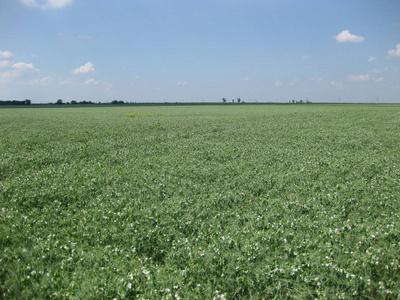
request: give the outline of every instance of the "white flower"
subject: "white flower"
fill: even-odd
[[[143,268],[142,273],[145,275],[147,275],[151,272],[149,271],[148,271],[144,269]]]

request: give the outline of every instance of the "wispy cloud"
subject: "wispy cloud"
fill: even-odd
[[[70,4],[72,4],[73,0],[20,0],[21,3],[27,6],[31,7],[35,7],[43,9],[50,8],[62,8]]]
[[[369,70],[366,74],[354,75],[349,75],[347,78],[348,81],[359,82],[365,82],[369,81],[380,82],[384,81],[384,77],[380,76],[381,77],[374,77],[374,74],[380,74],[382,70],[378,69],[371,69],[373,70]]]
[[[281,87],[283,85],[282,81],[278,80],[277,79],[274,83],[274,86],[277,87]]]
[[[84,73],[94,72],[93,64],[91,62],[87,62],[86,64],[77,68],[72,71],[73,74],[77,74]]]
[[[354,34],[350,33],[350,31],[348,30],[344,30],[336,36],[335,37],[336,41],[340,43],[349,42],[357,43],[359,42],[363,42],[365,38],[362,36],[358,36]]]
[[[5,61],[8,62],[3,64],[2,63],[3,67],[6,67],[6,71],[2,72],[0,72],[0,83],[7,83],[12,79],[14,78],[23,76],[23,75],[31,72],[36,70],[33,64],[29,63],[21,62],[13,63],[9,61]]]
[[[34,65],[31,63],[18,62],[18,63],[13,64],[12,67],[19,72],[29,71],[34,69]]]
[[[341,81],[343,80],[332,80],[331,82],[330,80],[330,85],[331,85],[337,88],[343,88],[344,86],[343,82]]]
[[[397,57],[395,56],[400,57],[400,44],[397,44],[396,47],[396,49],[389,50],[388,52],[387,52],[389,56],[395,57]]]
[[[180,86],[185,86],[189,84],[189,82],[185,81],[183,82],[178,82],[177,85]]]
[[[83,84],[87,86],[89,86],[98,85],[99,83],[100,82],[92,78],[91,79],[87,79],[86,82],[85,80]]]
[[[12,57],[13,56],[12,52],[8,51],[1,51],[0,49],[0,59],[8,59]]]
[[[302,56],[301,57],[302,60],[306,60],[310,57],[308,55],[304,55]]]
[[[372,57],[372,56],[368,58],[368,62],[371,62],[376,60],[378,58],[374,57]]]
[[[62,85],[69,85],[73,83],[73,81],[68,79],[64,79],[66,80],[61,80],[59,83]]]
[[[13,61],[9,60],[2,60],[4,61],[0,61],[0,68],[2,68],[2,69],[11,67],[14,63]]]
[[[371,79],[371,78],[370,74],[367,74],[363,75],[349,75],[348,78],[349,81],[367,81]]]
[[[48,77],[41,77],[43,78],[34,79],[26,83],[27,85],[36,86],[46,87],[51,85],[52,81],[52,78]]]
[[[249,76],[246,76],[241,78],[238,80],[245,81],[249,81]]]

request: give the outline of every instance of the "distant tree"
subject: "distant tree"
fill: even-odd
[[[71,104],[76,105],[74,104],[78,104],[76,100],[72,100],[71,103]]]
[[[110,103],[115,104],[124,104],[125,102],[121,100],[114,100]]]
[[[64,104],[62,99],[58,99],[55,104],[59,105]]]
[[[226,98],[222,98],[223,103],[226,103],[227,102]]]
[[[237,98],[237,102],[240,103],[241,101],[241,99],[239,98]]]
[[[30,105],[31,104],[31,100],[27,99],[25,99],[24,102],[25,105]]]

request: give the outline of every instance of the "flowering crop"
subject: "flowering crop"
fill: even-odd
[[[278,105],[206,106],[197,106],[73,107],[0,109],[0,297],[24,299],[39,298],[236,299],[247,298],[328,298],[397,299],[400,294],[400,108],[394,105]]]

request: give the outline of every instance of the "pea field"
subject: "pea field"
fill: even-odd
[[[274,105],[178,105],[74,107],[70,105],[45,107],[0,108],[0,299],[400,299],[400,105],[369,104],[345,105],[312,104]]]

